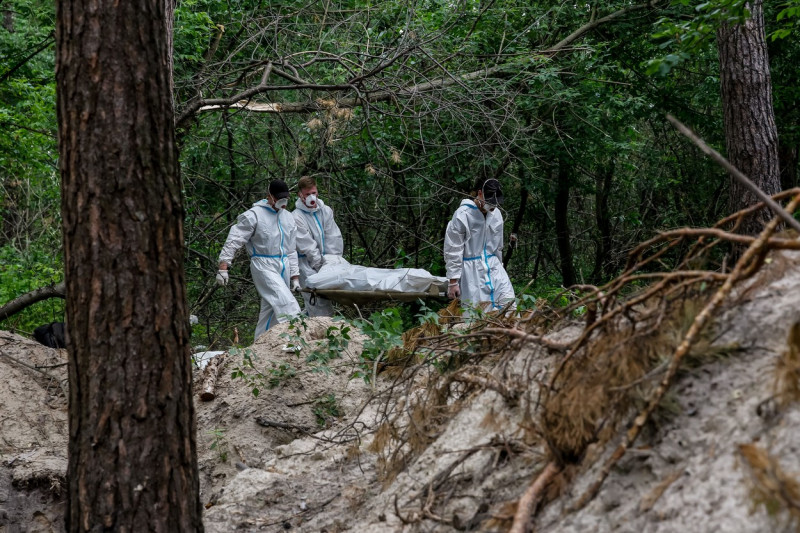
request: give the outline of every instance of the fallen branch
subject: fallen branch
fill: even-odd
[[[0,356],[3,356],[20,365],[32,371],[40,373],[46,377],[57,382],[63,393],[65,398],[69,398],[67,391],[62,382],[55,376],[45,371],[28,364],[16,358],[4,353],[0,350]]]
[[[281,422],[269,420],[262,417],[257,417],[256,422],[260,425],[264,427],[269,427],[290,430],[295,430],[300,431],[304,433],[310,434],[310,429],[302,426]]]
[[[554,477],[561,472],[561,468],[554,461],[550,461],[546,466],[542,472],[537,476],[519,500],[513,523],[508,533],[525,533],[528,529],[530,518],[533,510],[540,500],[544,490]]]
[[[66,293],[65,282],[62,282],[37,289],[20,296],[0,307],[0,320],[4,320],[28,307],[33,304],[43,300],[55,297],[64,298]]]
[[[800,223],[795,219],[768,195],[755,184],[743,173],[730,163],[720,154],[708,145],[675,117],[667,113],[667,119],[684,135],[688,138],[706,154],[728,171],[732,176],[751,191],[771,209],[780,218],[788,225],[800,233]]]
[[[728,296],[736,283],[749,268],[751,261],[758,261],[769,241],[770,235],[774,232],[782,217],[774,217],[758,237],[747,249],[736,264],[728,278],[716,292],[712,298],[695,318],[681,343],[675,351],[666,374],[646,407],[636,418],[621,443],[604,465],[598,478],[569,510],[573,512],[581,509],[594,498],[613,467],[623,456],[638,437],[646,423],[669,389],[684,358],[697,338],[716,310]],[[786,209],[789,214],[800,204],[800,193],[792,199]]]
[[[224,363],[226,354],[224,353],[211,358],[204,370],[203,377],[203,387],[199,398],[204,401],[210,401],[216,398],[215,387],[219,369],[222,365]]]
[[[553,350],[564,352],[570,348],[570,344],[560,343],[546,339],[542,336],[531,335],[515,328],[484,328],[480,333],[497,334],[501,334],[515,338],[523,341],[536,343]]]

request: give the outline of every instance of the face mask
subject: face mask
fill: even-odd
[[[310,194],[308,195],[307,195],[304,201],[304,205],[307,207],[312,209],[317,207],[317,195],[315,194]]]
[[[275,202],[275,206],[276,210],[284,209],[286,208],[288,204],[288,199],[286,198],[282,198],[284,199],[280,199]]]

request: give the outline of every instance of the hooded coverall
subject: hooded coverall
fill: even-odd
[[[250,209],[239,216],[236,224],[232,226],[219,257],[219,262],[224,262],[230,265],[237,250],[244,245],[250,257],[251,275],[261,299],[261,307],[254,338],[258,337],[269,329],[273,323],[287,321],[288,317],[300,315],[300,308],[289,287],[291,276],[298,276],[298,260],[295,248],[296,228],[293,216],[285,209],[276,210],[265,200],[260,200]]]
[[[333,210],[320,199],[316,199],[316,208],[308,208],[299,197],[296,202],[296,209],[292,212],[297,228],[297,236],[296,240],[299,263],[300,283],[302,287],[306,287],[307,278],[319,271],[323,263],[323,257],[327,255],[341,256],[343,252],[343,240],[341,232],[334,219]],[[325,316],[333,316],[333,309],[331,301],[318,295],[314,305],[310,304],[311,294],[304,292],[303,297],[306,311],[310,317]]]
[[[459,279],[462,303],[475,306],[488,302],[493,310],[499,309],[515,298],[514,290],[502,263],[503,229],[503,219],[500,210],[488,211],[485,216],[478,208],[474,201],[465,199],[457,209],[447,227],[444,242],[444,255],[447,279]]]

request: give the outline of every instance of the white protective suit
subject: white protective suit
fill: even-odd
[[[219,262],[225,262],[230,266],[237,250],[244,245],[250,257],[250,267],[253,280],[261,299],[261,307],[257,326],[255,332],[255,338],[267,331],[273,323],[287,321],[288,317],[300,315],[301,310],[289,287],[291,276],[298,275],[298,260],[295,248],[296,230],[294,219],[286,209],[274,210],[266,200],[260,200],[250,209],[239,216],[236,224],[232,226],[219,257]]]
[[[503,229],[503,219],[500,210],[488,211],[485,217],[473,200],[463,200],[447,226],[444,242],[444,255],[447,279],[460,279],[461,303],[477,306],[488,301],[492,310],[499,309],[515,298],[514,290],[502,263]]]
[[[341,257],[343,253],[343,240],[341,232],[334,219],[333,210],[318,197],[315,208],[308,208],[299,197],[296,202],[296,209],[292,212],[297,228],[297,237],[296,241],[299,263],[300,283],[302,287],[307,287],[307,278],[318,272],[322,265],[324,255]],[[314,305],[310,304],[311,295],[304,292],[303,297],[306,311],[310,317],[325,316],[333,316],[333,307],[331,301],[317,295]]]

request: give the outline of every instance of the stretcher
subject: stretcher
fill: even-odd
[[[373,303],[384,302],[411,302],[419,300],[436,299],[446,299],[446,288],[438,284],[432,284],[426,292],[414,291],[368,290],[326,289],[313,289],[307,288],[302,291],[311,294],[311,304],[318,295],[345,306],[361,306]]]

